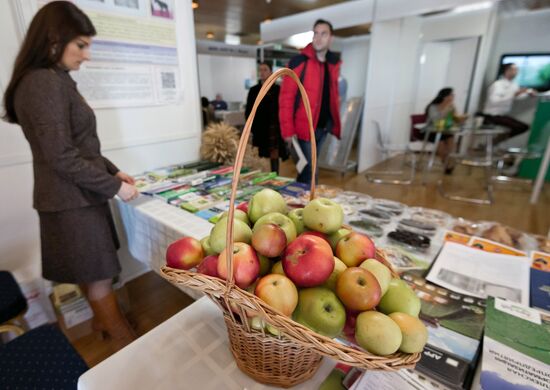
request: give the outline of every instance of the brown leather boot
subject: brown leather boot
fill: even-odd
[[[121,349],[136,339],[136,334],[121,311],[115,294],[116,293],[112,292],[98,300],[90,300],[90,304],[95,316],[105,330],[111,338],[114,346],[117,351]]]

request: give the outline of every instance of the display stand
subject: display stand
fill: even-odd
[[[529,150],[537,150],[544,154],[544,149],[550,137],[550,96],[540,96],[533,122],[531,127],[528,145]],[[534,179],[541,166],[542,158],[523,161],[520,168],[519,177]],[[545,178],[546,182],[550,180],[550,172],[547,172]]]
[[[341,119],[342,127],[340,140],[333,136],[329,136],[327,140],[323,145],[319,154],[318,166],[321,168],[340,172],[342,176],[347,172],[356,170],[358,162],[349,160],[352,147],[355,139],[361,116],[364,98],[360,97],[349,98],[342,106],[341,113]]]

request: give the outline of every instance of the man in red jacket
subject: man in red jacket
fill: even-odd
[[[315,22],[313,28],[314,34],[312,42],[305,47],[300,54],[292,58],[289,62],[288,67],[296,72],[303,84],[308,96],[312,111],[317,149],[319,151],[329,131],[340,139],[341,125],[339,111],[338,79],[341,61],[337,54],[328,50],[332,42],[333,30],[331,23],[325,20],[320,19]],[[311,147],[309,130],[305,108],[303,104],[296,84],[288,77],[284,77],[279,98],[279,116],[281,133],[284,140],[289,144],[293,136],[297,137],[302,150],[307,158],[308,164],[297,177],[297,181],[308,184],[311,182]]]

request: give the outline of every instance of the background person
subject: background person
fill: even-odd
[[[467,116],[457,115],[454,103],[454,92],[452,88],[447,87],[440,90],[435,98],[427,105],[425,110],[426,120],[426,127],[429,127],[431,131],[428,140],[435,143],[436,131],[447,130],[457,123],[463,123]],[[455,150],[454,135],[450,134],[442,134],[437,148],[436,153],[443,163],[448,164],[445,168],[445,173],[451,173],[454,167],[447,160],[448,156]]]
[[[227,110],[228,108],[227,102],[223,100],[223,97],[221,93],[217,93],[219,94],[216,94],[215,99],[211,103],[214,108],[214,110]]]
[[[252,126],[251,131],[253,135],[252,144],[259,148],[259,156],[269,158],[271,163],[271,171],[279,173],[279,157],[285,159],[288,157],[285,144],[281,136],[278,116],[279,108],[279,97],[280,87],[275,83],[270,89],[258,107]],[[255,101],[263,84],[272,74],[272,67],[270,63],[264,62],[259,64],[259,73],[260,79],[257,85],[253,86],[248,93],[245,114],[246,119],[248,119]]]
[[[523,98],[529,96],[535,96],[536,94],[533,90],[521,87],[514,81],[518,72],[518,67],[512,63],[502,64],[500,75],[501,73],[501,77],[490,85],[488,90],[487,97],[483,111],[480,115],[484,116],[484,123],[498,125],[510,129],[510,133],[500,136],[495,139],[495,143],[502,141],[507,138],[513,137],[525,132],[529,129],[528,125],[508,115],[516,98]]]
[[[5,120],[20,125],[31,148],[33,159],[34,181],[33,206],[39,214],[43,278],[57,282],[79,284],[89,300],[94,313],[97,328],[106,330],[112,338],[116,348],[122,348],[136,337],[121,311],[112,288],[112,279],[120,273],[121,268],[117,257],[118,241],[108,202],[117,193],[125,202],[136,198],[138,194],[133,178],[120,170],[100,153],[100,144],[97,137],[95,115],[79,93],[68,71],[77,71],[82,63],[90,59],[91,37],[97,33],[88,17],[71,2],[55,1],[47,4],[38,11],[31,23],[14,65],[12,76],[4,97]]]
[[[330,132],[340,139],[341,126],[339,106],[340,107],[338,83],[341,61],[337,54],[329,50],[333,37],[333,29],[331,23],[325,20],[319,19],[314,24],[313,29],[314,33],[312,43],[308,44],[301,52],[290,60],[288,67],[296,72],[303,84],[311,104],[317,149],[318,153],[326,137]],[[282,137],[288,144],[293,136],[297,136],[301,148],[308,161],[308,165],[298,174],[297,181],[309,184],[311,180],[311,147],[309,130],[306,111],[299,93],[296,83],[288,77],[284,77],[279,100],[279,118]]]

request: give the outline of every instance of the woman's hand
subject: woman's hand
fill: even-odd
[[[133,177],[124,172],[120,171],[118,172],[117,172],[115,176],[123,181],[124,182],[133,185],[135,184],[135,181]]]
[[[124,181],[123,181],[121,186],[117,194],[124,202],[128,202],[132,200],[137,198],[139,196],[139,192],[135,186]]]

